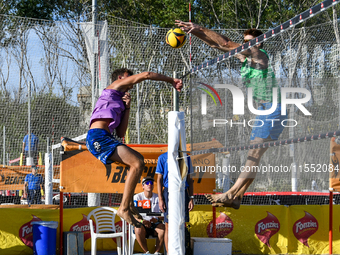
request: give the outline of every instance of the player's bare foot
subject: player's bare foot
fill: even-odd
[[[133,216],[134,216],[138,219],[142,220],[143,218],[139,213],[137,209],[135,207],[133,203],[133,201],[130,205],[130,210]]]
[[[128,209],[126,209],[118,208],[117,215],[122,218],[131,225],[132,225],[137,228],[140,228],[142,224],[135,219],[132,214],[128,207]]]
[[[232,206],[233,198],[232,194],[230,193],[224,193],[222,194],[207,194],[205,195],[206,197],[211,203],[216,205],[217,206],[221,206],[230,207]]]
[[[225,193],[219,194],[207,194],[205,195],[208,200],[212,203],[212,206],[217,207],[231,207],[235,209],[239,209],[241,203],[242,197],[239,196],[234,198],[230,191]]]
[[[242,198],[237,197],[235,198],[234,198],[231,205],[230,204],[226,205],[227,204],[219,202],[217,203],[212,203],[212,206],[217,207],[230,207],[235,209],[239,209],[240,207],[241,202]]]

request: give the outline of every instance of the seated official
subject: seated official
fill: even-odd
[[[142,221],[141,219],[142,227],[140,228],[135,228],[135,232],[136,238],[138,242],[143,250],[145,254],[150,254],[147,244],[146,238],[150,236],[156,237],[156,243],[155,254],[161,254],[160,251],[163,245],[164,241],[164,235],[165,227],[163,223],[161,222],[159,218],[152,216],[144,216]],[[137,201],[149,200],[150,202],[151,212],[160,212],[158,199],[158,195],[152,192],[154,188],[154,179],[150,177],[145,177],[142,182],[143,189],[144,191],[135,195],[134,196],[134,200]]]

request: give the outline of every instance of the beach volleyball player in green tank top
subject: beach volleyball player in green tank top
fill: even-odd
[[[243,83],[247,88],[252,88],[252,97],[258,106],[256,110],[268,110],[272,108],[273,92],[273,88],[278,87],[276,82],[274,73],[270,65],[268,54],[263,48],[263,44],[261,43],[234,56],[242,62],[241,75]],[[239,209],[243,195],[254,179],[256,174],[256,168],[259,164],[260,159],[268,148],[249,149],[244,169],[250,170],[242,172],[237,180],[230,190],[222,194],[208,194],[206,196],[213,206],[225,206]],[[269,115],[257,115],[256,122],[252,125],[258,127],[253,127],[250,138],[250,144],[258,144],[278,139],[283,130],[281,123],[285,116],[281,116],[280,91],[281,90],[277,89],[277,106],[274,112]],[[228,52],[240,46],[242,44],[231,41],[228,37],[193,23],[176,20],[175,24],[181,28],[185,32],[190,33],[200,39],[212,48],[222,50],[220,51]],[[243,44],[261,35],[261,31],[257,29],[249,29],[244,32],[244,39]],[[278,121],[265,121],[274,119]]]

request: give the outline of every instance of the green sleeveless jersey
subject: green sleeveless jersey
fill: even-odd
[[[273,97],[272,88],[274,87],[278,87],[275,78],[275,74],[269,64],[267,69],[258,69],[251,67],[246,58],[242,65],[241,72],[241,76],[246,87],[252,88],[253,92],[253,98],[257,101],[262,100],[268,102],[272,102],[272,95]],[[278,104],[281,98],[280,93],[280,89],[278,88]],[[268,56],[266,51],[262,49],[259,50],[266,54],[267,58]]]

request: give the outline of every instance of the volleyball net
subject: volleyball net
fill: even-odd
[[[339,70],[340,44],[337,15],[340,13],[334,7],[339,1],[325,1],[300,14],[249,42],[243,43],[243,37],[234,40],[242,45],[229,52],[204,61],[200,64],[193,66],[190,72],[191,96],[191,132],[192,154],[215,153],[217,165],[213,168],[196,168],[195,171],[214,171],[217,176],[218,191],[227,191],[244,169],[249,149],[268,147],[257,168],[256,181],[248,188],[249,192],[292,191],[328,191],[330,140],[325,138],[339,135]],[[268,55],[269,61],[267,72],[262,78],[250,78],[241,74],[241,70],[246,73],[252,68],[259,69],[263,67],[251,65],[250,57],[242,64],[237,55],[261,44]],[[254,146],[250,144],[250,137],[261,137],[261,130],[265,131],[267,125],[276,126],[280,135],[274,141]],[[301,26],[307,22],[315,24],[321,13],[333,6],[333,20],[326,23],[310,26]],[[194,144],[217,140],[222,146],[212,146],[196,150]],[[280,105],[276,116],[264,114]],[[251,133],[254,126],[258,130],[256,134]],[[228,33],[220,32],[230,38]]]
[[[38,170],[43,174],[46,163],[43,159],[45,152],[53,152],[52,161],[54,172],[53,179],[58,179],[60,174],[60,137],[78,138],[87,132],[92,102],[109,81],[109,74],[114,68],[127,67],[138,73],[144,71],[154,71],[172,76],[175,70],[178,77],[187,74],[184,79],[184,88],[179,95],[179,110],[185,112],[187,144],[191,146],[192,154],[203,155],[193,160],[193,164],[202,168],[206,162],[217,167],[226,164],[240,168],[246,159],[254,116],[247,105],[248,93],[240,76],[241,63],[234,57],[211,48],[195,37],[191,41],[191,51],[188,43],[178,50],[165,45],[165,35],[169,28],[157,28],[105,15],[98,15],[100,34],[94,37],[90,15],[78,19],[55,22],[0,15],[0,20],[5,24],[1,51],[2,61],[0,67],[2,85],[0,89],[1,137],[0,141],[1,161],[5,168],[1,170],[0,198],[9,198],[23,189],[24,179],[30,171],[30,167],[19,164],[19,158],[22,151],[23,139],[30,121],[31,131],[39,138],[38,151],[43,164]],[[339,117],[338,68],[339,48],[338,27],[339,5],[334,5],[332,0],[323,2],[327,11],[322,11],[321,4],[308,10],[302,15],[297,16],[283,25],[266,32],[266,38],[262,38],[279,88],[295,88],[308,90],[311,96],[309,101],[301,105],[313,115],[307,116],[295,105],[287,104],[287,119],[296,121],[285,121],[283,131],[279,138],[286,146],[273,146],[265,153],[260,164],[267,166],[276,165],[290,166],[294,161],[296,165],[315,164],[329,164],[329,139],[322,139],[327,133],[338,130]],[[173,107],[172,88],[165,84],[145,81],[132,90],[132,106],[128,134],[124,139],[127,144],[166,144],[168,135],[167,128],[168,113]],[[287,173],[266,173],[257,175],[257,180],[248,191],[291,191],[291,179]],[[328,174],[315,172],[299,174],[298,191],[311,190],[314,179],[320,191],[328,189]],[[234,114],[233,97],[229,88],[217,88],[217,84],[231,85],[242,91],[244,114]],[[217,174],[216,182],[219,190],[226,189],[239,177],[237,173]],[[221,29],[216,31],[239,43],[243,42],[242,29]],[[69,206],[87,205],[87,194],[81,194],[74,198],[70,195],[67,200]],[[119,203],[122,194],[102,194],[101,201],[107,205]],[[92,62],[101,63],[96,69],[100,74],[92,92],[91,87]],[[294,93],[291,97],[303,99],[306,93]],[[237,148],[220,152],[211,150],[216,148]],[[214,92],[205,85],[211,85],[219,95],[221,103]],[[204,196],[200,196],[197,202],[206,203]],[[59,184],[54,182],[54,191],[58,192]],[[98,54],[95,62],[89,54]],[[302,143],[306,136],[313,140]],[[214,119],[221,120],[213,127]],[[86,43],[95,41],[96,47]],[[201,113],[205,105],[206,114]],[[188,61],[191,53],[192,63]],[[292,139],[297,143],[289,144]],[[260,43],[255,41],[250,46]],[[206,155],[201,152],[207,149]],[[215,98],[216,104],[209,93]],[[52,60],[58,55],[58,60]]]

